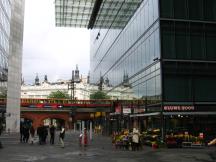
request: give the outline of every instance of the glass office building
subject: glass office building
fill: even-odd
[[[0,92],[2,96],[5,95],[8,72],[8,65],[9,47],[10,27],[11,9],[11,4],[10,0],[1,0],[0,3]]]
[[[130,116],[131,120],[138,119],[139,124],[142,129],[151,128],[161,128],[162,136],[169,130],[175,128],[191,130],[194,133],[203,132],[209,135],[215,132],[216,118],[216,72],[216,7],[216,0],[133,0],[123,1],[97,0],[89,1],[83,0],[75,1],[69,0],[66,2],[62,0],[56,0],[56,26],[84,27],[91,29],[90,74],[90,83],[100,83],[103,78],[108,78],[109,84],[113,87],[113,91],[126,83],[127,87],[134,92],[134,98],[144,100],[145,105],[141,105],[142,109],[142,114],[134,112]]]
[[[204,132],[210,134],[215,131],[216,119],[215,121],[216,109],[216,72],[215,74],[216,66],[216,0],[143,0],[141,4],[131,19],[123,29],[114,29],[111,27],[108,29],[93,29],[91,32],[91,70],[91,83],[98,83],[101,76],[109,78],[111,86],[117,87],[123,83],[123,77],[126,72],[129,78],[129,82],[137,99],[146,99],[145,113],[141,114],[137,114],[144,123],[140,122],[141,127],[146,128],[150,127],[161,128],[163,132],[176,127],[196,131],[191,133]],[[136,114],[130,116],[135,119]]]

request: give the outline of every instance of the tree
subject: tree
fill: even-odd
[[[104,92],[99,90],[100,91],[93,92],[95,93],[90,94],[90,99],[110,99],[110,96],[109,96],[105,93]]]
[[[59,91],[51,92],[47,97],[47,98],[51,98],[64,99],[69,99],[70,98],[69,94],[65,91],[61,91],[57,90]]]
[[[7,98],[7,89],[4,87],[0,87],[0,98]]]

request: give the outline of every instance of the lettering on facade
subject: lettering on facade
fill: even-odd
[[[130,114],[131,112],[131,108],[123,108],[123,114]]]
[[[164,106],[163,109],[165,111],[194,111],[195,110],[194,106]]]
[[[145,112],[145,108],[134,108],[134,113],[144,113]]]

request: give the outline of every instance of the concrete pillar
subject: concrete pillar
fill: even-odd
[[[92,140],[92,121],[90,121],[90,140]]]
[[[8,73],[7,92],[7,96],[6,117],[6,131],[13,132],[19,132],[20,130],[20,110],[21,80],[22,60],[23,38],[24,15],[24,6],[25,0],[12,0],[11,3],[11,11],[10,32],[9,48],[8,65]]]
[[[79,129],[80,135],[82,133],[82,129],[81,120],[79,123]]]
[[[76,132],[76,123],[74,121],[74,132]]]
[[[84,144],[84,133],[85,123],[86,122],[82,121],[82,135],[83,133],[82,140],[82,144]]]

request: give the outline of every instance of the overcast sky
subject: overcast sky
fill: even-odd
[[[33,83],[37,72],[41,82],[44,78],[44,75],[48,74],[48,81],[55,81],[58,79],[71,79],[71,71],[75,69],[77,63],[79,67],[80,74],[87,75],[89,70],[90,51],[89,47],[90,43],[90,35],[89,30],[85,29],[59,27],[55,27],[55,19],[54,0],[25,0],[25,14],[24,35],[23,58],[22,74],[24,78],[26,83]]]

